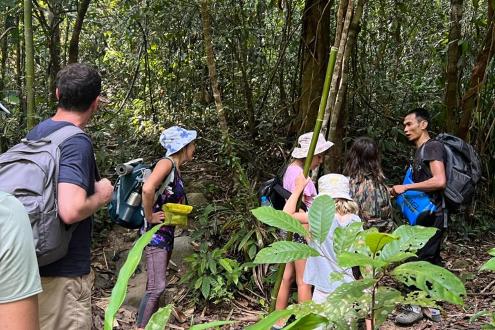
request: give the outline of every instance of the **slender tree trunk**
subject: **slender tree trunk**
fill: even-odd
[[[50,60],[48,69],[49,81],[49,101],[52,107],[56,104],[57,100],[55,92],[56,86],[56,76],[60,69],[61,65],[61,57],[60,36],[61,38],[60,30],[61,16],[60,16],[62,9],[61,3],[59,0],[55,0],[50,7],[51,13],[50,11],[48,22],[48,45],[50,56]]]
[[[28,130],[33,127],[35,123],[34,102],[34,48],[33,43],[32,20],[32,4],[31,0],[24,0],[24,27],[25,49],[25,62],[26,60],[25,69],[25,75],[26,85],[25,83],[26,95],[27,120],[26,122]]]
[[[209,5],[208,0],[199,0],[202,24],[206,56],[210,80],[218,118],[220,129],[222,135],[225,152],[237,175],[234,179],[236,184],[241,184],[246,188],[250,187],[246,176],[232,147],[229,130],[224,108],[222,103],[220,90],[216,70],[215,58],[211,30],[211,21],[209,13]]]
[[[463,0],[451,0],[450,11],[449,43],[447,55],[446,82],[446,86],[444,115],[447,131],[453,133],[455,128],[455,116],[458,112],[459,106],[459,72],[458,68],[461,55],[461,50],[458,42],[461,40],[461,25]]]
[[[338,88],[334,107],[331,112],[331,116],[328,134],[327,135],[329,140],[335,142],[343,140],[338,138],[344,136],[344,128],[343,124],[345,117],[345,113],[344,112],[348,81],[350,65],[351,55],[357,40],[357,36],[366,0],[358,0],[350,23],[341,66],[342,71],[340,75],[340,83]],[[343,148],[341,143],[336,143],[336,146],[330,150],[329,157],[333,160],[330,162],[326,162],[327,169],[334,171],[338,170],[339,165],[343,158],[342,155]],[[344,34],[342,34],[342,38],[344,38]]]
[[[5,86],[6,76],[5,78],[6,73],[8,48],[8,34],[11,27],[11,20],[12,20],[10,16],[6,16],[4,22],[4,30],[0,34],[1,55],[0,70],[0,100],[3,100]]]
[[[207,58],[207,63],[212,90],[213,94],[218,117],[219,121],[220,128],[224,139],[228,138],[229,133],[228,126],[222,102],[220,92],[217,76],[216,69],[211,31],[210,17],[209,16],[208,0],[200,0],[200,7],[201,15],[203,26],[203,33],[204,37],[205,47]]]
[[[494,9],[492,1],[488,1],[488,24],[486,36],[481,50],[478,54],[476,61],[472,70],[469,86],[461,101],[462,116],[458,128],[457,135],[466,140],[471,122],[472,114],[477,104],[479,96],[479,92],[482,87],[485,80],[487,66],[495,54],[495,28]]]
[[[241,0],[239,3],[239,13],[237,16],[240,21],[242,26],[241,31],[237,33],[238,45],[239,50],[235,52],[241,70],[243,91],[246,102],[246,105],[248,124],[250,134],[253,139],[257,136],[255,113],[252,89],[248,75],[247,68],[248,57],[246,44],[248,35],[245,26],[245,21],[242,2]]]
[[[336,37],[334,41],[334,46],[338,48],[337,56],[334,73],[332,79],[329,94],[322,126],[323,126],[322,133],[326,136],[328,136],[328,124],[329,124],[331,115],[335,106],[336,99],[341,77],[342,69],[342,65],[347,37],[353,13],[353,0],[342,0],[339,7],[336,24]]]
[[[16,65],[16,85],[18,93],[19,101],[20,112],[19,121],[19,126],[22,127],[26,126],[25,119],[27,115],[26,104],[24,99],[23,84],[23,68],[22,63],[24,63],[24,56],[22,44],[21,30],[20,23],[23,18],[15,17],[15,24],[16,28],[15,32],[16,42],[16,57],[15,61]]]
[[[291,132],[302,131],[306,132],[312,130],[316,119],[325,77],[325,69],[327,65],[330,46],[330,18],[331,0],[306,0],[303,16],[303,27],[301,40],[303,53],[300,98],[298,105],[298,116],[292,125]]]
[[[78,5],[78,11],[77,16],[72,33],[70,41],[69,48],[68,63],[75,63],[78,61],[79,41],[84,19],[90,4],[91,0],[81,0]]]

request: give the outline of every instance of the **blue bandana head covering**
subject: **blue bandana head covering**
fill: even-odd
[[[181,127],[177,126],[172,126],[172,127],[165,129],[161,134],[159,139],[160,143],[166,150],[166,156],[169,156],[177,152],[187,145],[191,142],[195,140],[197,136],[197,132],[194,130],[187,130]]]

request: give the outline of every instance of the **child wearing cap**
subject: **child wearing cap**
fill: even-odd
[[[343,269],[338,265],[336,256],[333,247],[333,238],[336,228],[341,227],[345,227],[355,222],[362,222],[358,215],[359,207],[352,199],[350,195],[349,182],[348,178],[339,174],[328,174],[321,177],[318,181],[319,195],[328,195],[334,199],[336,208],[336,212],[326,239],[320,246],[310,240],[308,244],[313,247],[318,248],[324,256],[312,257],[307,259],[304,275],[304,282],[314,286],[314,290],[312,300],[317,303],[321,303],[325,302],[328,295],[344,282],[349,282],[354,280],[352,269]],[[291,214],[298,219],[307,219],[307,213],[299,212],[295,212],[297,198],[303,190],[309,180],[302,175],[296,177],[295,190],[285,205],[284,211]],[[341,281],[331,281],[330,276],[334,271],[344,275]]]
[[[311,286],[305,283],[303,279],[305,270],[306,260],[302,259],[286,264],[276,303],[276,310],[282,310],[287,308],[290,292],[290,288],[295,279],[297,286],[299,303],[306,301],[311,300]],[[299,136],[297,145],[291,153],[292,159],[285,172],[283,178],[283,187],[290,192],[294,192],[296,177],[303,173],[304,164],[309,151],[313,133],[309,132]],[[323,161],[324,154],[334,143],[326,141],[323,135],[319,134],[315,148],[310,170],[315,170]],[[308,181],[302,192],[305,209],[309,208],[314,198],[317,194],[316,187],[312,181]],[[293,241],[306,244],[305,238],[294,233]],[[282,328],[285,324],[285,320],[281,320],[272,328],[277,329]],[[303,223],[307,223],[307,219]]]
[[[161,223],[165,217],[161,207],[166,203],[175,203],[186,204],[184,185],[180,170],[181,165],[193,159],[195,148],[196,131],[173,126],[164,130],[160,137],[160,143],[166,150],[165,157],[158,162],[144,184],[142,191],[142,202],[145,218],[144,231],[149,230],[153,225]],[[144,329],[152,315],[157,311],[160,297],[165,290],[167,267],[171,256],[174,243],[174,226],[162,226],[157,233],[153,235],[152,239],[145,249],[147,272],[147,279],[146,292],[140,303],[137,320],[137,329]],[[173,170],[174,176],[170,183],[155,200],[155,193],[164,181]]]

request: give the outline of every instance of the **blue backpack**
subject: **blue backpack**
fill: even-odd
[[[117,166],[116,171],[119,176],[115,185],[111,202],[108,205],[108,212],[111,220],[115,223],[129,229],[137,229],[142,227],[144,222],[144,213],[141,202],[142,187],[146,179],[151,173],[156,163],[150,165],[143,163],[143,159],[139,158]],[[174,178],[175,163],[171,159],[167,157],[172,163],[172,170],[155,194],[155,200],[166,188]]]
[[[436,211],[436,207],[431,201],[428,195],[424,192],[416,190],[409,190],[401,194],[396,197],[396,204],[398,205],[406,219],[407,219],[410,225],[416,225],[418,218],[429,215]],[[412,167],[409,167],[404,178],[403,184],[410,184],[414,183],[412,176]]]

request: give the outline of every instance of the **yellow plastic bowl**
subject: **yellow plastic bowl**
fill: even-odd
[[[183,227],[187,227],[188,223],[188,214],[192,211],[193,207],[189,205],[186,205],[174,203],[167,203],[162,206],[162,210],[164,211],[164,223],[168,225],[174,225]]]

